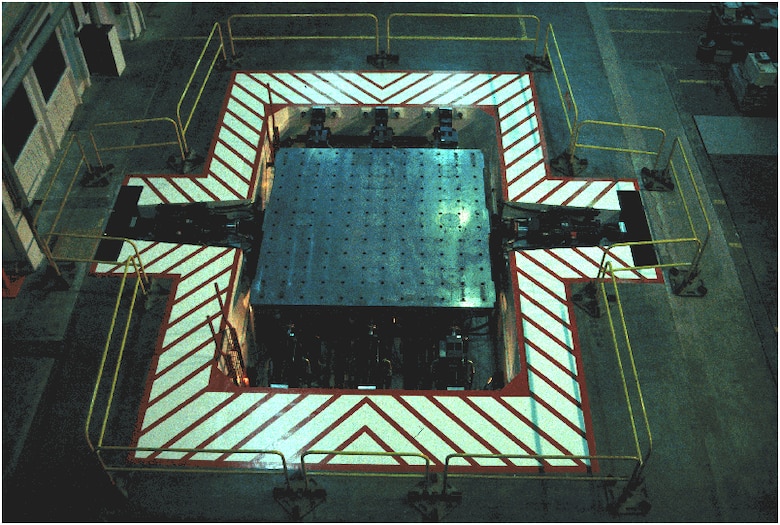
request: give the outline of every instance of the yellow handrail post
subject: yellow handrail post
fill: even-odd
[[[708,244],[711,234],[711,224],[697,183],[687,155],[678,136],[673,143],[666,166],[665,171],[670,171],[674,177],[691,227],[695,235],[696,229],[685,198],[673,160],[675,149],[679,150],[692,185],[706,226],[704,237],[700,240],[698,249],[688,269],[684,270],[673,268],[670,272],[673,282],[673,290],[676,295],[702,297],[708,292],[701,279],[696,289],[691,289],[691,285],[698,279],[701,263],[705,249]]]
[[[189,147],[186,140],[186,133],[193,116],[201,97],[206,84],[213,70],[215,64],[221,51],[224,60],[227,60],[224,48],[221,29],[219,22],[215,22],[194,67],[177,104],[176,111],[177,120],[181,134],[182,141],[184,148],[185,154],[189,154]],[[220,43],[214,56],[202,84],[187,118],[186,124],[182,122],[181,109],[182,104],[188,92],[194,78],[210,44],[214,35],[215,31],[219,32]]]
[[[120,287],[115,304],[114,311],[110,325],[108,334],[101,359],[95,384],[89,406],[85,424],[85,435],[88,446],[92,452],[98,452],[90,437],[90,428],[92,417],[94,411],[108,353],[123,293],[129,268],[130,257],[126,261],[122,278],[120,283]],[[106,466],[99,454],[97,454],[98,459],[105,470]]]

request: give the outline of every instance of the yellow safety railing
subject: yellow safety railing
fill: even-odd
[[[77,238],[92,240],[102,241],[106,240],[121,241],[128,243],[134,250],[134,254],[130,256],[132,264],[138,277],[141,279],[141,287],[144,294],[147,295],[147,288],[149,281],[137,244],[130,238],[109,236],[59,232],[52,232],[47,238],[47,244],[52,237]],[[108,264],[116,264],[116,261],[102,260],[91,258],[79,258],[60,256],[55,257],[55,259],[62,262],[78,262]]]
[[[92,452],[96,449],[91,440],[90,429],[92,417],[97,400],[100,386],[119,312],[120,306],[124,293],[130,266],[134,256],[129,256],[125,261],[123,273],[106,341],[100,363],[98,375],[89,406],[85,427],[85,437]],[[141,280],[140,275],[137,275],[130,306],[119,350],[119,356],[112,380],[108,404],[102,424],[98,441],[98,445],[102,445],[102,441],[104,437],[111,404],[113,399],[125,345],[131,322],[138,290]],[[98,456],[101,463],[105,469],[102,459]]]
[[[174,146],[178,147],[180,157],[183,161],[185,157],[185,149],[182,141],[182,137],[178,123],[170,117],[157,117],[155,118],[149,118],[120,121],[104,122],[95,124],[89,132],[95,151],[99,158],[100,153],[113,151],[137,149]],[[102,129],[112,127],[120,128],[121,127],[131,126],[137,128],[142,125],[159,122],[170,123],[173,127],[173,135],[176,139],[167,141],[125,145],[113,145],[98,147],[95,137],[98,128]]]
[[[313,455],[331,455],[354,456],[393,457],[416,457],[425,460],[425,487],[427,488],[429,478],[430,464],[430,458],[424,454],[417,452],[395,452],[389,451],[385,452],[367,451],[320,450],[309,450],[302,453],[300,458],[301,464],[301,471],[304,482],[304,486],[307,491],[308,487],[308,481],[307,470],[305,460],[306,456]],[[338,475],[350,475],[349,473],[339,472]]]
[[[705,223],[706,229],[694,262],[694,266],[698,264],[708,243],[711,233],[711,223],[707,214],[702,197],[687,155],[678,136],[673,142],[668,161],[664,171],[671,174],[679,191],[691,229],[694,234],[697,238],[702,238],[698,234],[681,186],[677,168],[674,162],[676,152],[678,152],[696,195],[698,205]]]
[[[614,272],[610,260],[606,264],[607,273],[609,273],[612,284],[619,316],[621,330],[630,362],[641,414],[644,423],[648,441],[646,453],[642,456],[638,433],[632,404],[628,389],[625,372],[620,354],[620,347],[613,317],[610,308],[606,309],[612,338],[621,375],[622,385],[628,408],[633,435],[637,453],[640,458],[640,462],[634,475],[639,476],[643,467],[652,453],[653,441],[645,404],[642,392],[635,361],[626,323],[625,316]],[[607,305],[606,282],[602,279],[601,284],[602,298]]]
[[[655,158],[652,169],[657,168],[666,139],[666,134],[664,130],[658,127],[593,120],[585,120],[581,122],[577,122],[573,129],[567,154],[573,158],[577,149],[582,148],[627,153],[632,154],[653,155]],[[619,128],[624,131],[633,130],[657,133],[661,135],[656,149],[650,151],[619,147],[579,143],[582,130],[586,125],[592,127],[602,127]]]
[[[562,474],[544,473],[543,461],[602,462],[612,461],[617,462],[629,462],[636,465],[642,462],[641,456],[623,455],[550,455],[520,454],[461,453],[454,453],[446,456],[443,474],[443,481],[442,494],[447,492],[447,477],[473,477],[486,478],[493,477],[519,479],[552,479],[578,481],[629,481],[630,476],[620,476],[613,473],[601,475],[594,475],[589,464],[587,475],[574,475],[570,473]],[[539,462],[539,473],[516,473],[500,475],[486,475],[463,473],[450,473],[451,461],[454,459],[504,459],[533,460]]]
[[[604,250],[595,280],[600,280],[606,277],[607,270],[607,266],[611,266],[611,261],[606,259],[613,253],[613,249],[621,247],[656,246],[661,246],[683,244],[694,244],[697,254],[700,249],[701,243],[699,239],[694,236],[689,238],[682,238],[644,241],[631,241],[614,243]],[[626,272],[637,272],[647,270],[684,266],[690,266],[691,262],[682,261],[640,266],[628,266],[610,269],[611,273]]]
[[[189,152],[189,148],[186,139],[186,134],[203,92],[218,59],[221,53],[223,60],[227,60],[223,38],[220,24],[217,22],[213,26],[204,46],[182,93],[176,107],[176,116],[183,146],[185,154]],[[212,58],[191,108],[184,122],[182,119],[182,106],[191,86],[215,34],[218,34],[219,42],[217,49]]]
[[[575,99],[571,84],[553,28],[552,24],[548,24],[545,36],[543,48],[544,52],[543,56],[550,62],[551,71],[553,76],[569,131],[572,132],[578,123],[579,113],[579,109]],[[560,73],[558,73],[555,63],[551,57],[555,57],[559,66]],[[562,81],[565,85],[565,92],[562,83]]]
[[[79,148],[81,155],[69,183],[64,196],[60,200],[60,204],[50,227],[48,236],[46,236],[48,242],[51,236],[51,232],[55,229],[63,213],[73,188],[82,168],[85,164],[91,171],[91,166],[86,157],[83,147],[75,133],[72,133],[64,152],[48,186],[34,218],[32,226],[36,231],[38,227],[38,222],[41,213],[49,199],[51,190],[59,176],[65,161],[70,152],[70,148],[75,140]]]
[[[276,472],[268,469],[226,468],[186,467],[151,465],[140,464],[136,466],[118,466],[110,464],[102,456],[106,453],[118,452],[127,453],[148,452],[153,453],[200,454],[217,454],[221,455],[244,454],[255,456],[274,455],[280,458],[285,479],[286,485],[290,487],[290,480],[289,471],[286,459],[283,453],[276,450],[254,449],[204,449],[155,447],[137,447],[106,445],[90,446],[91,450],[96,453],[106,473],[115,472],[139,472],[152,470],[156,472],[177,473],[193,473],[234,474],[272,474]]]
[[[375,40],[375,53],[379,55],[379,23],[376,15],[369,13],[330,13],[320,14],[302,13],[292,14],[236,14],[229,17],[227,23],[228,33],[232,56],[236,57],[235,42],[240,41],[296,40]],[[374,22],[374,32],[370,35],[361,34],[357,35],[333,35],[329,36],[321,35],[265,35],[235,36],[234,22],[238,20],[261,19],[282,19],[284,18],[302,19],[323,18],[367,18]]]
[[[621,242],[610,245],[604,252],[601,260],[596,278],[598,281],[606,276],[608,264],[612,273],[636,271],[659,268],[688,267],[695,271],[698,267],[711,234],[711,224],[706,211],[702,197],[686,154],[678,136],[673,142],[671,151],[664,171],[668,171],[672,176],[680,197],[691,233],[691,237],[644,241]],[[650,246],[672,246],[687,244],[695,246],[694,254],[690,262],[686,261],[667,262],[648,266],[636,266],[612,268],[611,262],[607,260],[614,248],[623,247]],[[700,235],[696,228],[689,204],[682,189],[681,181],[673,160],[676,152],[678,152],[687,172],[696,195],[698,205],[706,226],[704,234]]]
[[[535,55],[540,34],[541,23],[539,18],[533,15],[513,14],[481,14],[459,13],[393,13],[388,16],[386,23],[387,38],[386,53],[390,52],[392,40],[400,41],[404,40],[427,41],[484,41],[507,42],[534,42],[533,54]],[[481,20],[488,19],[496,20],[503,19],[516,19],[522,30],[521,36],[457,36],[453,35],[445,36],[423,35],[393,35],[391,29],[391,21],[399,18],[446,18],[462,20],[475,19]],[[535,30],[532,37],[528,36],[525,27],[525,20],[531,20],[535,22]]]

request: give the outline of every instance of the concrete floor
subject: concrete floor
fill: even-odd
[[[373,12],[382,20],[396,11],[534,14],[555,29],[582,118],[657,126],[682,142],[689,155],[713,229],[700,274],[709,292],[704,298],[678,297],[667,284],[624,284],[619,287],[653,438],[653,450],[644,472],[646,496],[652,507],[647,515],[621,515],[621,521],[668,521],[777,522],[777,158],[751,155],[709,155],[695,123],[694,115],[739,116],[728,90],[725,65],[700,63],[695,57],[696,41],[707,23],[707,4],[474,3],[470,4],[254,4],[166,3],[142,5],[148,27],[141,39],[123,45],[128,68],[121,78],[94,78],[72,129],[87,129],[96,122],[174,114],[176,103],[212,24],[236,12]],[[65,267],[71,289],[58,291],[44,273],[29,277],[17,299],[3,299],[3,521],[290,521],[271,491],[284,482],[279,475],[134,473],[119,476],[128,500],[109,482],[87,447],[82,431],[118,282],[86,276],[86,266]],[[454,478],[451,483],[464,494],[462,502],[446,514],[444,521],[608,521],[609,486],[583,481]],[[419,521],[423,516],[404,501],[416,478],[314,476],[328,498],[304,519],[314,521]],[[622,394],[605,320],[576,311],[597,447],[611,451],[623,446],[623,436],[610,430],[624,415],[614,400]],[[418,45],[403,43],[392,51],[400,55],[399,69],[515,71],[524,69],[523,52],[504,44],[457,43]],[[368,69],[365,46],[355,42],[319,46],[302,43],[243,45],[241,64],[245,69]],[[162,170],[170,150],[160,149],[158,155],[116,155],[109,185],[101,189],[75,186],[60,224],[85,231],[102,232],[124,174]],[[569,137],[550,75],[535,75],[549,156],[565,150]],[[187,138],[199,154],[208,150],[228,72],[216,72],[204,94],[204,102]],[[655,237],[673,237],[684,219],[670,194],[642,192],[646,213]],[[148,348],[154,340],[164,308],[165,282],[161,282],[135,321],[130,349]],[[577,154],[589,160],[588,176],[635,177],[648,160],[587,150]],[[145,355],[138,351],[132,358],[121,399],[132,405],[143,378]],[[69,174],[53,186],[52,195],[65,195]],[[57,207],[41,214],[42,229],[50,225]],[[626,137],[642,149],[644,137]],[[776,136],[766,138],[776,151]]]

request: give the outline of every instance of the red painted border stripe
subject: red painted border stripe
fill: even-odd
[[[424,92],[426,88],[423,88],[416,91],[412,91],[412,86],[416,86],[416,83],[411,86],[407,86],[406,88],[402,88],[391,96],[397,96],[402,94],[406,95],[405,91],[411,91],[413,95],[403,100],[402,100],[401,104],[409,104],[409,100],[410,101],[417,97],[421,96]],[[454,73],[449,73],[437,83],[441,84],[449,80],[454,77]],[[422,79],[427,78],[431,78],[431,75],[427,75]],[[427,104],[415,104],[423,106]],[[418,83],[422,81],[421,78]]]
[[[190,380],[205,370],[210,369],[212,365],[212,360],[210,359],[190,372],[178,381],[157,395],[153,400],[150,398],[147,405],[147,409],[158,403],[179,388],[180,388]],[[172,408],[171,411],[178,411],[178,408]],[[203,390],[208,387],[208,384]]]
[[[221,271],[217,273],[210,276],[198,286],[194,287],[188,292],[180,296],[174,298],[171,305],[174,305],[184,300],[193,294],[198,292],[204,286],[218,279],[227,272],[231,271],[233,266],[228,266]]]
[[[523,320],[534,326],[554,342],[558,344],[562,348],[572,354],[574,349],[561,340],[555,335],[553,334],[546,328],[536,321],[530,317],[526,315],[521,313],[521,320]]]
[[[497,448],[496,448],[480,435],[471,427],[466,424],[436,398],[432,396],[428,399],[449,417],[448,418],[462,429],[493,454],[500,454]],[[502,461],[508,466],[512,466],[510,460],[503,458]]]
[[[531,447],[521,440],[498,422],[475,403],[472,398],[464,397],[463,399],[470,407],[476,411],[493,426],[498,429],[508,438],[529,454],[533,456],[536,452]],[[549,463],[545,460],[535,460],[540,462],[549,466]]]
[[[177,179],[181,179],[183,177],[168,177],[168,183],[176,189],[187,201],[191,202],[195,202],[195,199],[191,196],[180,186],[176,182]],[[183,178],[188,178],[187,176]]]
[[[205,448],[211,443],[225,434],[232,428],[247,417],[268,400],[274,397],[275,393],[268,393],[248,407],[230,421],[222,424],[220,430],[201,442],[200,446],[192,448],[204,448],[204,449],[187,455],[183,460],[202,452],[208,452]]]
[[[209,393],[208,386],[207,386],[199,390],[196,394],[189,398],[188,398],[176,408],[169,411],[145,428],[141,429],[138,434],[138,442],[140,438],[155,428],[161,425],[172,416],[187,406],[192,404],[202,396]],[[145,408],[148,412],[149,405]]]
[[[173,264],[166,269],[158,273],[166,274],[170,274],[174,273],[173,269],[185,263],[190,259],[197,257],[201,253],[209,248],[209,246],[200,246],[194,251],[189,255],[185,257],[178,260]],[[177,248],[181,247],[186,245],[177,245]],[[179,272],[178,275],[182,275]]]
[[[566,206],[569,204],[587,189],[595,180],[587,180],[584,185],[579,188],[569,197],[561,203],[561,206]]]
[[[521,74],[519,75],[500,75],[496,77],[493,77],[492,81],[494,81],[498,78],[506,78],[506,82],[502,85],[498,85],[494,91],[473,103],[473,105],[478,106],[485,105],[485,101],[491,98],[497,98],[497,95],[502,91],[506,89],[511,89],[511,85],[515,82],[519,82],[526,74]],[[514,97],[510,96],[500,103],[503,104],[508,100],[512,99]],[[521,92],[525,91],[524,88]]]
[[[546,401],[537,395],[532,391],[530,396],[541,405],[543,406],[555,416],[555,417],[563,422],[585,440],[587,437],[586,433],[577,425],[573,423],[559,412]]]
[[[537,368],[528,363],[528,370],[531,371],[571,403],[576,406],[577,409],[582,410],[582,403],[575,398],[569,393],[564,390],[545,375]],[[573,423],[571,424],[580,431],[583,437],[586,437],[585,432],[580,429],[581,428]]]
[[[567,305],[568,303],[565,297],[560,297],[557,293],[553,291],[535,278],[520,268],[516,268],[516,272],[522,274],[524,278],[528,279],[548,293],[562,303],[562,304]]]
[[[548,199],[566,185],[569,181],[563,180],[559,182],[559,184],[542,197],[540,199],[536,199],[538,203],[542,203]]]
[[[237,137],[248,147],[257,150],[257,145],[252,143],[245,137],[233,127],[223,121],[222,125],[222,129],[226,129],[230,133],[236,137]],[[260,132],[253,127],[247,126],[254,131],[260,136]]]
[[[580,380],[578,376],[568,368],[556,359],[543,349],[536,343],[530,340],[525,340],[524,343],[532,348],[538,353],[543,355],[548,361],[554,364],[562,371],[568,375],[579,384]],[[572,352],[568,352],[569,355],[576,357]]]
[[[185,339],[197,331],[205,327],[210,324],[210,322],[222,316],[222,312],[218,312],[209,316],[203,321],[194,326],[182,334],[173,341],[169,343],[161,348],[161,354],[171,349]],[[209,340],[211,337],[209,334]]]
[[[497,401],[503,405],[508,411],[514,415],[538,434],[539,438],[546,441],[564,455],[572,455],[572,453],[551,436],[513,407],[503,398],[497,397]],[[586,466],[583,460],[576,459],[570,461]]]
[[[540,184],[548,179],[545,175],[528,188],[527,188],[511,200],[515,201],[523,197],[532,191]],[[536,162],[522,173],[521,176],[524,176],[538,167],[544,163],[544,157]]]
[[[241,89],[241,91],[245,93],[258,102],[264,107],[268,104],[253,92],[251,91],[240,82],[235,82],[234,85]],[[253,110],[251,111],[257,115],[260,115],[255,111]],[[236,98],[238,97],[233,97],[231,92],[231,98]]]
[[[182,430],[167,441],[162,444],[161,448],[172,448],[175,443],[187,435],[199,425],[212,416],[237,399],[239,395],[238,393],[233,393],[216,406],[205,413],[205,414],[188,425]],[[155,451],[147,459],[154,458],[165,451]],[[185,459],[187,456],[191,456],[190,452],[181,459]]]
[[[578,268],[562,257],[558,255],[552,250],[545,250],[551,257],[557,260],[565,266],[577,273],[584,278],[588,278],[588,276]]]
[[[297,394],[290,402],[269,418],[265,420],[256,428],[243,438],[237,442],[234,448],[240,448],[288,412],[295,407],[300,400],[306,395],[304,394]],[[240,452],[239,450],[235,452],[227,453],[223,454],[214,461],[225,461],[229,456]]]
[[[215,153],[214,152],[213,158],[217,159],[225,166],[238,178],[247,185],[250,180],[240,173],[233,165],[225,159]],[[221,139],[217,139],[217,143],[221,145],[239,157],[240,160],[249,167],[253,167],[253,162],[249,162],[246,158],[239,154],[228,144]]]
[[[528,294],[522,290],[519,290],[520,295],[536,306],[568,329],[571,330],[572,327],[569,321],[565,320],[564,318],[557,314],[552,311],[547,307],[539,301],[529,294]]]
[[[514,178],[509,185],[514,184],[518,180],[526,175],[544,163],[544,157],[535,162],[530,166],[524,170],[521,174]],[[532,190],[530,188],[523,191],[518,197],[520,197],[526,194]],[[512,165],[519,161],[520,158],[514,160],[510,165],[506,166],[507,169]],[[547,179],[547,177],[543,177],[537,184]],[[532,148],[530,151],[537,148]]]
[[[159,197],[162,203],[166,204],[171,203],[165,196],[151,181],[149,177],[144,177],[143,179],[146,186],[148,188]],[[167,179],[167,176],[160,177],[158,178],[163,178]]]
[[[154,373],[153,376],[156,379],[166,374],[178,366],[187,359],[209,345],[213,345],[214,341],[212,337],[210,337],[203,341],[193,348],[189,350],[170,363],[164,368]],[[159,355],[164,355],[164,353]]]
[[[399,395],[394,396],[401,405],[406,409],[429,430],[432,432],[452,449],[458,453],[464,453],[464,450],[461,448],[445,434],[438,426],[433,424],[407,401]],[[444,464],[434,455],[429,456],[434,463],[439,464]],[[473,466],[477,466],[477,462],[472,458],[465,458]]]

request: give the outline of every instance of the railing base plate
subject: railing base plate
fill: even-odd
[[[326,493],[324,489],[318,488],[315,480],[309,477],[308,488],[303,479],[291,479],[289,485],[282,487],[275,487],[273,491],[273,497],[293,520],[299,520],[313,511],[316,507],[325,502],[326,498]]]
[[[435,522],[439,521],[447,515],[462,502],[462,493],[450,484],[447,484],[447,489],[443,495],[441,483],[436,483],[434,478],[434,482],[429,482],[421,481],[414,490],[409,491],[407,500],[423,517],[425,521],[431,522]]]
[[[690,275],[690,270],[674,268],[670,268],[669,273],[670,282],[674,293],[679,296],[686,297],[704,297],[708,291],[701,279],[698,279],[698,271],[694,275]]]
[[[674,190],[674,184],[669,177],[664,176],[663,172],[659,172],[658,170],[651,170],[647,168],[642,168],[641,173],[641,177],[644,189],[651,191],[657,191],[668,192]]]

